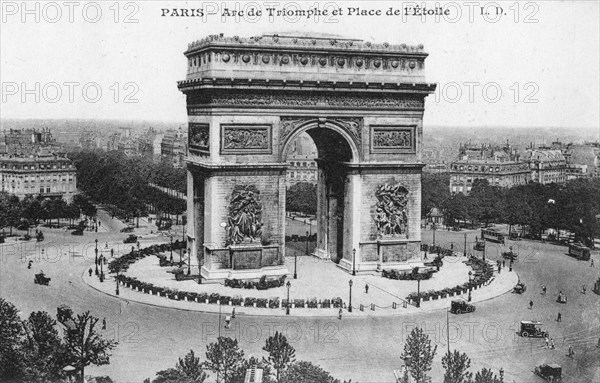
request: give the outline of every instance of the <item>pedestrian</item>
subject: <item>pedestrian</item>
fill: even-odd
[[[105,245],[105,249],[108,249],[108,244],[106,241]]]
[[[506,261],[504,258],[502,262],[502,267],[505,268],[505,265]]]
[[[550,349],[554,350],[555,348],[555,344],[553,339],[551,337],[550,342]]]
[[[568,352],[568,356],[571,358],[575,357],[574,356],[574,351],[572,346],[569,346]]]
[[[547,334],[545,337],[545,343],[547,348],[549,348],[549,339]]]
[[[529,304],[529,308],[532,309],[533,307],[533,303],[534,305],[533,301],[530,300]]]
[[[594,262],[594,261],[595,260],[591,259],[590,267],[595,267]]]
[[[582,293],[585,294],[586,294],[586,286],[584,285],[582,285]]]
[[[365,293],[368,294],[369,287],[368,284],[365,284]]]
[[[103,318],[102,325],[102,329],[105,330],[106,330],[106,320],[107,319]]]
[[[225,321],[225,328],[228,329],[230,328],[231,317],[230,316],[226,316]]]
[[[546,286],[544,286],[546,285],[542,286],[542,295],[546,295]]]
[[[91,278],[92,275],[92,268],[89,268],[88,273]]]
[[[341,320],[342,318],[342,313],[343,313],[341,308],[340,307],[338,314],[338,319]]]
[[[232,310],[232,314],[231,315],[232,319],[235,319],[235,306]]]
[[[557,318],[557,322],[561,322],[562,320],[562,316],[560,312],[559,311]]]
[[[502,266],[498,265],[498,274],[502,273],[501,272],[501,267]]]

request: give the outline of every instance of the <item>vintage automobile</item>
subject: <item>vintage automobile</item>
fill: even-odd
[[[485,241],[483,240],[481,240],[476,242],[473,248],[474,248],[474,250],[482,251],[485,250]]]
[[[27,241],[31,240],[31,235],[27,234],[26,234],[23,236],[18,238],[18,240],[23,241]]]
[[[562,369],[560,365],[556,364],[543,364],[535,368],[534,373],[544,379],[548,382],[556,383],[557,382],[561,382],[562,378]]]
[[[120,232],[125,233],[130,233],[134,231],[134,227],[132,226],[127,226],[129,227],[122,228],[120,231]]]
[[[513,292],[519,294],[523,294],[526,290],[526,286],[524,283],[520,282],[516,284],[513,289]]]
[[[509,236],[509,239],[512,240],[517,241],[521,240],[521,236],[516,232],[511,232]]]
[[[169,230],[173,224],[173,223],[172,219],[168,218],[160,218],[156,221],[156,225],[159,231],[160,230]]]
[[[542,323],[537,321],[521,321],[520,324],[520,332],[519,332],[522,337],[544,337],[548,336],[548,332],[542,330]]]
[[[41,270],[40,273],[34,275],[34,283],[36,284],[45,285],[47,286],[51,280],[51,278],[46,277],[44,273]]]
[[[84,228],[82,227],[80,227],[75,230],[71,232],[72,235],[83,236],[84,230]]]
[[[451,313],[456,314],[458,314],[474,312],[476,308],[475,307],[474,305],[470,304],[463,300],[460,299],[456,300],[452,300],[451,305],[451,310],[450,308]]]
[[[560,303],[566,304],[567,303],[567,299],[566,295],[565,295],[561,292],[560,292],[557,298],[557,302]]]
[[[138,237],[136,235],[132,234],[131,234],[122,242],[127,243],[136,243],[138,241]]]

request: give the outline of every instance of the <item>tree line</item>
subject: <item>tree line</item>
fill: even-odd
[[[81,150],[67,154],[74,162],[77,172],[78,188],[91,197],[95,202],[108,205],[112,214],[128,219],[136,217],[146,216],[150,211],[160,216],[164,214],[176,215],[178,219],[186,209],[186,201],[169,195],[149,185],[151,183],[186,193],[187,184],[187,174],[185,169],[178,169],[166,162],[155,163],[150,159],[142,157],[127,157],[124,153],[117,151],[106,152],[100,151]]]
[[[58,225],[61,219],[68,219],[73,223],[82,216],[93,217],[97,214],[97,209],[85,195],[79,194],[75,195],[71,203],[67,203],[63,198],[48,198],[41,196],[29,196],[22,199],[4,192],[0,192],[0,227],[3,228],[9,227],[11,236],[13,227],[28,227],[32,224],[36,224],[43,220],[52,224],[54,219]]]
[[[575,233],[575,240],[591,245],[594,236],[600,236],[600,226],[596,217],[600,212],[600,179],[596,178],[571,180],[561,184],[542,184],[534,182],[509,188],[504,188],[489,185],[488,180],[476,179],[468,196],[461,193],[451,194],[449,190],[450,175],[428,174],[424,173],[422,185],[422,216],[425,217],[434,206],[443,213],[446,225],[455,226],[468,222],[472,225],[495,223],[507,224],[511,232],[514,225],[520,225],[523,234],[539,239],[546,230],[553,229],[557,231],[564,230]]]

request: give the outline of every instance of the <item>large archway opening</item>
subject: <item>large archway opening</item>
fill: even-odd
[[[297,129],[283,145],[282,160],[289,165],[286,180],[286,251],[288,255],[309,254],[339,262],[343,257],[344,247],[345,215],[348,195],[347,164],[356,161],[356,152],[351,140],[340,127],[319,125],[314,123]]]

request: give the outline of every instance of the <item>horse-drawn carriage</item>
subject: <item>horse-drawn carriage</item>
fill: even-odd
[[[478,240],[475,244],[473,248],[478,251],[484,251],[485,249],[485,242],[482,238],[482,240]]]
[[[36,234],[36,241],[39,242],[43,241],[44,240],[44,236],[42,232],[43,231],[38,231]]]
[[[566,295],[565,295],[561,292],[559,292],[559,294],[557,298],[557,302],[560,303],[566,304],[567,303],[567,299]]]
[[[526,290],[526,285],[524,284],[525,283],[519,282],[514,286],[513,291],[513,292],[519,294],[523,294]]]
[[[557,382],[561,382],[562,378],[562,369],[560,365],[554,364],[543,364],[535,368],[534,373],[544,379],[548,382],[556,383]]]
[[[51,280],[51,278],[46,277],[42,270],[40,273],[34,275],[34,283],[36,284],[45,285],[47,286]]]

